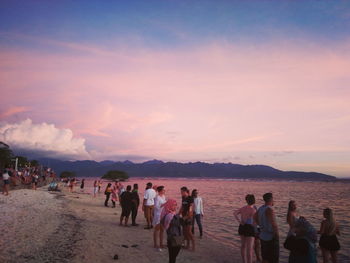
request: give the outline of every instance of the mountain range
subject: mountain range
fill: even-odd
[[[140,163],[136,163],[129,161],[117,162],[108,160],[99,162],[90,160],[80,161],[64,161],[53,159],[39,159],[41,164],[52,168],[59,174],[64,171],[70,171],[75,172],[78,177],[99,177],[111,170],[120,170],[126,172],[131,177],[164,177],[177,178],[216,178],[239,179],[296,180],[335,181],[336,177],[320,173],[312,172],[282,171],[266,165],[245,165],[229,163],[216,163],[212,164],[203,162],[191,162],[187,163],[171,162],[165,162],[158,160],[153,160]]]

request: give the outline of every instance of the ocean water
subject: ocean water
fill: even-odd
[[[239,253],[240,241],[238,233],[238,224],[233,215],[235,210],[245,205],[245,194],[254,194],[257,202],[258,207],[263,204],[262,195],[267,192],[272,192],[274,196],[276,213],[280,234],[280,243],[281,263],[288,262],[288,251],[283,248],[283,243],[286,237],[288,230],[288,226],[286,222],[286,214],[289,200],[296,200],[298,208],[298,213],[308,219],[318,231],[321,222],[323,218],[322,213],[324,208],[329,207],[333,209],[336,219],[340,226],[341,235],[339,239],[341,246],[339,253],[339,262],[350,262],[350,184],[341,182],[318,182],[268,181],[259,181],[216,179],[186,179],[132,178],[123,185],[138,183],[141,196],[147,182],[151,181],[155,185],[161,185],[165,186],[167,198],[174,198],[180,202],[180,187],[187,186],[190,190],[197,189],[204,202],[204,233],[211,238],[225,245],[232,247],[232,253]],[[321,251],[318,250],[319,262],[322,262],[321,257]],[[87,187],[92,184],[91,179],[88,180]],[[106,183],[102,185],[105,187]]]

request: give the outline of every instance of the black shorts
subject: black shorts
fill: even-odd
[[[180,221],[183,227],[184,226],[192,226],[192,224],[193,220],[189,218],[185,219],[181,218],[181,221]]]
[[[9,178],[8,180],[2,180],[4,181],[4,185],[6,185],[10,184]]]
[[[319,242],[320,247],[323,249],[325,249],[331,251],[336,251],[340,250],[340,245],[336,236],[337,235],[330,235],[332,236],[325,235],[321,235]]]
[[[122,206],[122,216],[129,217],[131,212],[131,208],[130,207],[124,208],[126,207],[123,208]]]
[[[238,232],[240,236],[251,237],[255,237],[256,235],[255,229],[253,225],[249,224],[247,224],[241,225],[240,223],[239,227]]]
[[[261,240],[261,249],[262,259],[269,262],[270,263],[278,263],[279,261],[279,240],[277,239],[273,239],[268,241]]]

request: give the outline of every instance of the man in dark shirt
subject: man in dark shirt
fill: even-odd
[[[132,222],[132,226],[138,226],[138,224],[136,224],[136,219],[140,202],[140,200],[138,192],[138,184],[134,184],[132,192],[132,206],[131,210]]]
[[[120,219],[120,224],[121,226],[124,218],[125,220],[125,226],[127,226],[129,217],[131,212],[132,206],[132,200],[131,185],[128,185],[126,189],[126,191],[121,194],[120,198],[122,209],[122,213]]]
[[[187,242],[186,248],[188,249],[190,247],[190,243],[192,243],[192,249],[194,252],[195,248],[195,241],[193,235],[191,231],[192,226],[193,214],[193,205],[194,201],[192,197],[190,196],[189,191],[187,187],[182,187],[181,189],[182,203],[181,208],[179,213],[182,217],[183,227],[184,237]]]

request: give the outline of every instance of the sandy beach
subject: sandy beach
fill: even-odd
[[[145,262],[166,263],[168,259],[168,253],[166,249],[160,252],[154,251],[152,237],[153,231],[143,229],[145,222],[143,215],[139,210],[138,227],[126,227],[118,225],[121,208],[107,208],[103,206],[104,197],[103,193],[94,199],[90,194],[77,192],[69,193],[67,189],[60,187],[63,192],[48,192],[45,186],[36,191],[25,189],[11,191],[9,198],[0,194],[0,230],[2,234],[1,243],[0,262]],[[223,246],[205,236],[202,240],[197,239],[197,251],[193,252],[185,250],[181,251],[177,262],[218,262],[222,263],[229,262],[240,262],[239,254],[228,247]],[[118,254],[118,261],[112,258]]]

